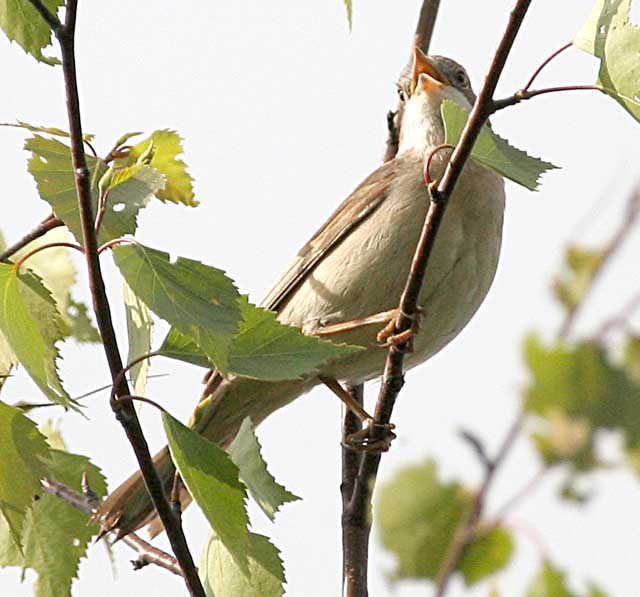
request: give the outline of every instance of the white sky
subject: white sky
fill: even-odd
[[[97,134],[96,146],[103,155],[122,132],[170,127],[185,137],[186,159],[196,183],[198,210],[154,204],[142,213],[140,236],[147,244],[224,268],[257,301],[299,248],[343,198],[380,162],[385,140],[385,113],[396,104],[394,81],[407,56],[420,1],[372,2],[355,0],[353,33],[349,34],[342,0],[314,2],[80,2],[77,48],[84,130]],[[396,469],[429,456],[437,460],[444,477],[474,484],[481,478],[478,463],[456,434],[461,427],[475,431],[492,449],[500,442],[518,407],[518,391],[526,382],[520,347],[525,331],[536,328],[550,337],[561,319],[549,293],[550,278],[560,265],[562,248],[569,239],[588,241],[603,238],[619,216],[625,193],[637,176],[640,128],[617,104],[595,92],[540,98],[493,117],[494,128],[512,142],[563,167],[545,178],[540,192],[533,194],[509,184],[503,255],[495,284],[483,308],[460,338],[428,364],[410,373],[394,416],[399,438],[382,463],[380,481],[388,480]],[[283,553],[290,597],[340,594],[339,404],[327,391],[317,390],[270,418],[258,431],[272,473],[305,501],[285,507],[273,526],[253,507],[253,529],[269,535]],[[503,595],[522,595],[543,547],[553,560],[572,571],[577,583],[593,578],[616,597],[636,596],[640,487],[632,474],[622,471],[593,476],[594,499],[584,508],[558,503],[554,494],[560,476],[552,475],[514,517],[518,547],[513,566],[497,580]],[[431,50],[463,61],[478,89],[506,22],[513,1],[475,2],[444,0]],[[4,88],[0,105],[0,120],[66,127],[61,71],[40,65],[0,38]],[[590,10],[591,0],[533,3],[499,88],[502,96],[519,89],[543,58],[570,39]],[[103,393],[92,399],[88,422],[70,414],[62,428],[71,451],[90,454],[114,486],[134,468],[134,457]],[[117,547],[118,578],[114,581],[103,547],[93,546],[74,586],[74,595],[173,596],[184,591],[180,580],[152,566],[134,574],[127,563],[134,553],[124,546]],[[21,131],[0,130],[5,208],[1,228],[9,242],[19,237],[48,212],[26,170]],[[591,299],[577,328],[585,334],[638,286],[637,259],[640,242],[637,233]],[[153,362],[152,372],[171,375],[150,383],[148,394],[185,419],[200,389],[201,371],[164,360]],[[107,367],[98,347],[64,348],[63,377],[73,396],[108,382]],[[501,473],[488,501],[491,512],[535,473],[538,461],[522,439]],[[572,49],[547,68],[540,84],[592,83],[597,61]],[[389,587],[383,576],[392,563],[373,536],[371,560],[371,595],[417,596],[426,594],[422,582]],[[202,516],[192,507],[186,515],[187,532],[197,559],[207,534]],[[3,400],[39,399],[35,386],[23,374],[6,386]],[[11,597],[31,594],[30,581],[20,586],[18,570],[1,571],[0,594]],[[124,353],[126,334],[119,302],[120,285],[110,264],[106,266]],[[157,413],[145,411],[144,424],[154,448],[164,443]],[[448,595],[487,595],[487,584],[467,593],[457,580]],[[615,442],[611,437],[606,446],[615,454]]]

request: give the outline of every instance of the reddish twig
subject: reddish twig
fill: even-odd
[[[566,86],[559,86],[533,90],[522,90],[509,97],[499,100],[493,101],[491,107],[491,114],[505,108],[509,107],[538,96],[553,93],[573,91],[599,91],[605,93],[604,89],[597,85],[568,85]]]
[[[117,238],[106,242],[98,248],[98,255],[109,249],[115,246],[122,244],[138,244],[136,240],[132,238]]]
[[[81,246],[74,243],[66,242],[60,241],[62,242],[54,242],[41,245],[35,248],[27,253],[18,260],[15,264],[16,269],[19,270],[29,258],[44,250],[52,248],[57,248],[64,247],[76,250],[84,254],[84,250]]]
[[[524,87],[522,91],[528,91],[532,85],[535,80],[543,69],[555,58],[573,45],[573,42],[568,42],[557,50],[544,60],[540,66],[536,69],[531,77]]]
[[[85,156],[76,69],[75,34],[77,11],[77,0],[67,0],[64,25],[51,21],[40,0],[30,0],[32,4],[52,27],[60,45],[71,146],[71,152],[89,281],[96,321],[102,338],[106,358],[114,381],[123,367],[111,315],[110,307],[100,265],[91,198],[91,179]],[[116,417],[123,427],[136,456],[146,486],[183,573],[187,587],[192,595],[204,597],[205,593],[179,520],[174,516],[164,492],[133,404],[129,401],[112,400],[111,405]],[[131,396],[126,378],[121,377],[116,387],[116,396]]]
[[[430,187],[431,201],[406,285],[401,298],[396,330],[400,332],[410,329],[413,322],[411,316],[416,313],[418,296],[424,280],[430,254],[450,197],[462,172],[464,165],[469,158],[474,144],[489,116],[497,83],[532,0],[517,0],[504,34],[496,52],[482,89],[474,105],[465,127],[437,188]],[[354,553],[364,553],[364,559],[357,564],[366,567],[366,550],[370,529],[371,497],[380,461],[380,454],[363,454],[351,500],[344,512],[343,519],[353,526],[361,525],[361,549],[354,549]],[[395,402],[404,381],[403,372],[404,350],[406,346],[401,345],[389,349],[375,412],[375,422],[382,426],[389,423]],[[367,596],[366,579],[352,591],[351,596]],[[382,427],[373,425],[370,433],[372,442],[379,439]]]
[[[43,236],[53,229],[65,225],[62,221],[53,214],[51,214],[40,223],[32,230],[20,239],[0,253],[0,262],[6,262],[10,257],[33,241]]]

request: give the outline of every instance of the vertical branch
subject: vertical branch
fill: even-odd
[[[400,316],[396,323],[397,332],[401,332],[411,328],[411,317],[416,311],[418,297],[436,236],[450,197],[454,190],[463,168],[470,156],[473,145],[493,108],[493,97],[499,78],[532,0],[517,0],[502,38],[497,49],[482,89],[474,105],[459,142],[453,153],[438,187],[429,187],[431,198],[430,205],[399,306]],[[354,487],[352,498],[343,516],[362,528],[360,549],[353,549],[354,553],[366,551],[371,523],[372,504],[371,499],[381,455],[368,453],[363,455]],[[403,365],[405,346],[401,345],[389,349],[375,412],[375,420],[378,424],[371,427],[370,438],[374,441],[380,439],[384,425],[389,423],[396,399],[404,383]],[[364,584],[354,588],[350,596],[367,596],[367,588]]]
[[[72,161],[75,179],[89,281],[95,315],[115,389],[115,396],[123,396],[131,394],[125,376],[118,377],[123,366],[112,321],[109,303],[100,266],[91,198],[91,179],[84,152],[81,116],[77,81],[75,47],[75,31],[77,11],[77,0],[67,0],[64,25],[48,11],[41,1],[31,0],[32,4],[52,28],[60,44],[70,136]],[[133,448],[153,503],[163,523],[173,550],[178,560],[187,585],[191,594],[204,597],[205,593],[200,581],[181,526],[171,510],[154,466],[150,452],[133,405],[130,401],[119,401],[113,398],[111,405]]]

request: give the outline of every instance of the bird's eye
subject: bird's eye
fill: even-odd
[[[465,72],[459,69],[456,73],[456,80],[458,84],[464,87],[468,86],[469,82],[467,76]]]

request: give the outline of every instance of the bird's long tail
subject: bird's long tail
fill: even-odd
[[[214,443],[226,448],[235,436],[245,418],[249,416],[255,426],[270,414],[308,390],[314,383],[310,381],[265,382],[243,378],[237,378],[220,382],[210,396],[203,396],[189,424],[202,435]],[[132,475],[111,493],[95,515],[105,531],[114,531],[120,537],[148,525],[152,536],[162,530],[139,470]],[[173,484],[175,468],[166,446],[153,459],[165,491],[165,495],[169,495]],[[185,491],[180,498],[184,509],[192,499]]]

